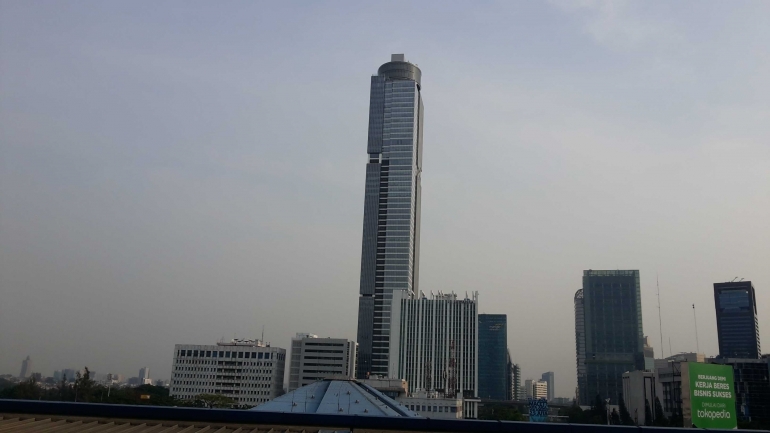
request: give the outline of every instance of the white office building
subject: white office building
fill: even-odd
[[[396,291],[393,296],[392,311],[389,377],[407,380],[410,395],[423,391],[436,394],[448,399],[461,398],[465,399],[463,406],[464,418],[475,418],[477,413],[478,379],[478,293],[474,292],[470,298],[459,299],[456,294],[431,293],[430,298],[421,293],[419,297],[410,300],[406,291]]]
[[[170,395],[183,399],[190,399],[200,394],[217,394],[232,398],[240,405],[255,406],[270,400],[282,393],[286,350],[281,348],[273,347],[259,340],[245,340],[235,339],[229,342],[220,342],[215,345],[175,345],[170,388]]]
[[[288,391],[294,390],[317,381],[329,378],[339,379],[355,379],[356,343],[347,339],[329,338],[321,338],[312,334],[299,333],[292,339]]]
[[[535,380],[529,379],[525,381],[526,394],[527,392],[527,398],[531,398],[538,399],[543,398],[548,399],[548,382],[541,380]]]

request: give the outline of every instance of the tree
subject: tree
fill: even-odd
[[[652,411],[650,407],[649,399],[645,399],[645,426],[651,426],[652,424]]]
[[[601,398],[601,396],[597,394],[593,404],[591,408],[591,414],[589,418],[589,423],[594,424],[607,424],[607,408],[605,400]]]
[[[194,407],[217,408],[232,408],[236,403],[235,399],[218,394],[198,394],[190,400],[187,401]]]
[[[655,413],[653,425],[658,426],[669,426],[669,421],[666,417],[661,404],[660,400],[656,397],[654,405],[654,415]]]
[[[620,424],[625,425],[633,425],[635,424],[631,417],[625,404],[624,400],[622,396],[620,396],[619,401],[619,410]]]
[[[610,420],[611,424],[616,425],[622,425],[621,420],[618,411],[614,408],[613,408],[610,416]]]
[[[569,408],[564,408],[560,409],[559,414],[562,416],[568,416],[568,423],[580,424],[584,424],[588,423],[586,415],[584,411],[579,406],[575,400]]]

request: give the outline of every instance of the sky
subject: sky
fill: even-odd
[[[640,269],[644,328],[658,356],[685,351],[718,352],[712,284],[740,277],[756,286],[760,332],[770,345],[770,21],[770,3],[763,1],[507,1],[335,2],[179,1],[0,1],[0,373],[19,374],[23,358],[30,355],[35,370],[50,376],[55,369],[78,368],[136,376],[140,367],[149,366],[152,378],[169,379],[174,344],[212,344],[223,338],[264,338],[285,349],[296,332],[356,339],[370,76],[396,52],[421,67],[425,109],[420,288],[425,291],[479,292],[480,312],[508,314],[508,345],[526,380],[554,370],[556,396],[573,397],[576,381],[573,299],[586,269]],[[656,280],[660,287],[663,345],[661,349]]]

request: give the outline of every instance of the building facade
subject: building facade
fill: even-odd
[[[732,366],[734,377],[734,386],[736,402],[736,414],[739,420],[760,423],[766,425],[770,424],[770,356],[766,355],[760,359],[746,358],[742,359],[717,357],[708,361],[712,363]]]
[[[622,392],[622,376],[625,371],[644,370],[643,334],[639,270],[585,270],[583,277],[583,289],[576,293],[575,298],[577,368],[578,372],[578,394],[579,404],[586,405],[595,400],[597,395],[603,399],[610,398],[610,404],[617,405]]]
[[[755,292],[751,281],[714,283],[714,294],[719,345],[719,356],[727,358],[747,358],[756,359],[760,358],[761,352]]]
[[[511,367],[512,381],[511,388],[511,400],[522,400],[526,399],[526,393],[521,391],[525,390],[522,383],[521,371],[521,367],[517,364],[512,364]]]
[[[531,398],[538,399],[542,398],[547,399],[548,395],[548,386],[547,382],[541,380],[525,379],[526,398],[530,399]]]
[[[356,343],[347,339],[327,338],[320,338],[316,335],[299,333],[292,340],[289,373],[289,392],[314,382],[328,378],[345,379],[355,379],[355,371]]]
[[[409,298],[404,290],[394,294],[393,316],[395,320],[393,324],[394,342],[400,343],[393,346],[391,369],[391,376],[407,380],[410,394],[419,391],[436,392],[450,398],[456,397],[478,398],[478,294],[474,292],[470,298],[460,299],[454,294],[431,294],[430,299],[424,296],[414,299]]]
[[[554,372],[550,372],[542,373],[541,380],[547,383],[547,400],[549,401],[553,400],[554,396],[554,381],[555,377]]]
[[[478,349],[479,355],[478,376],[478,394],[481,399],[506,400],[508,396],[507,386],[508,363],[507,340],[507,316],[503,314],[478,314]]]
[[[372,375],[387,376],[391,349],[391,304],[393,291],[405,291],[411,298],[418,291],[421,175],[422,165],[423,108],[421,94],[421,70],[415,65],[405,61],[403,54],[391,56],[391,61],[382,65],[371,81],[367,161],[366,172],[357,341],[359,345],[357,374],[360,379]]]
[[[19,377],[22,379],[25,379],[31,376],[32,372],[32,362],[30,356],[27,356],[22,362],[22,364]]]
[[[273,347],[259,340],[233,340],[229,342],[220,342],[215,345],[175,345],[170,386],[170,395],[182,399],[191,399],[200,394],[211,394],[222,395],[234,399],[238,405],[256,406],[274,398],[282,393],[286,353],[285,349]]]

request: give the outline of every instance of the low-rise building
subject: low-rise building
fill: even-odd
[[[286,351],[281,348],[273,347],[259,340],[234,340],[227,342],[220,342],[215,345],[175,345],[170,388],[170,395],[183,399],[191,399],[200,394],[215,394],[233,398],[239,405],[257,406],[282,394]]]

